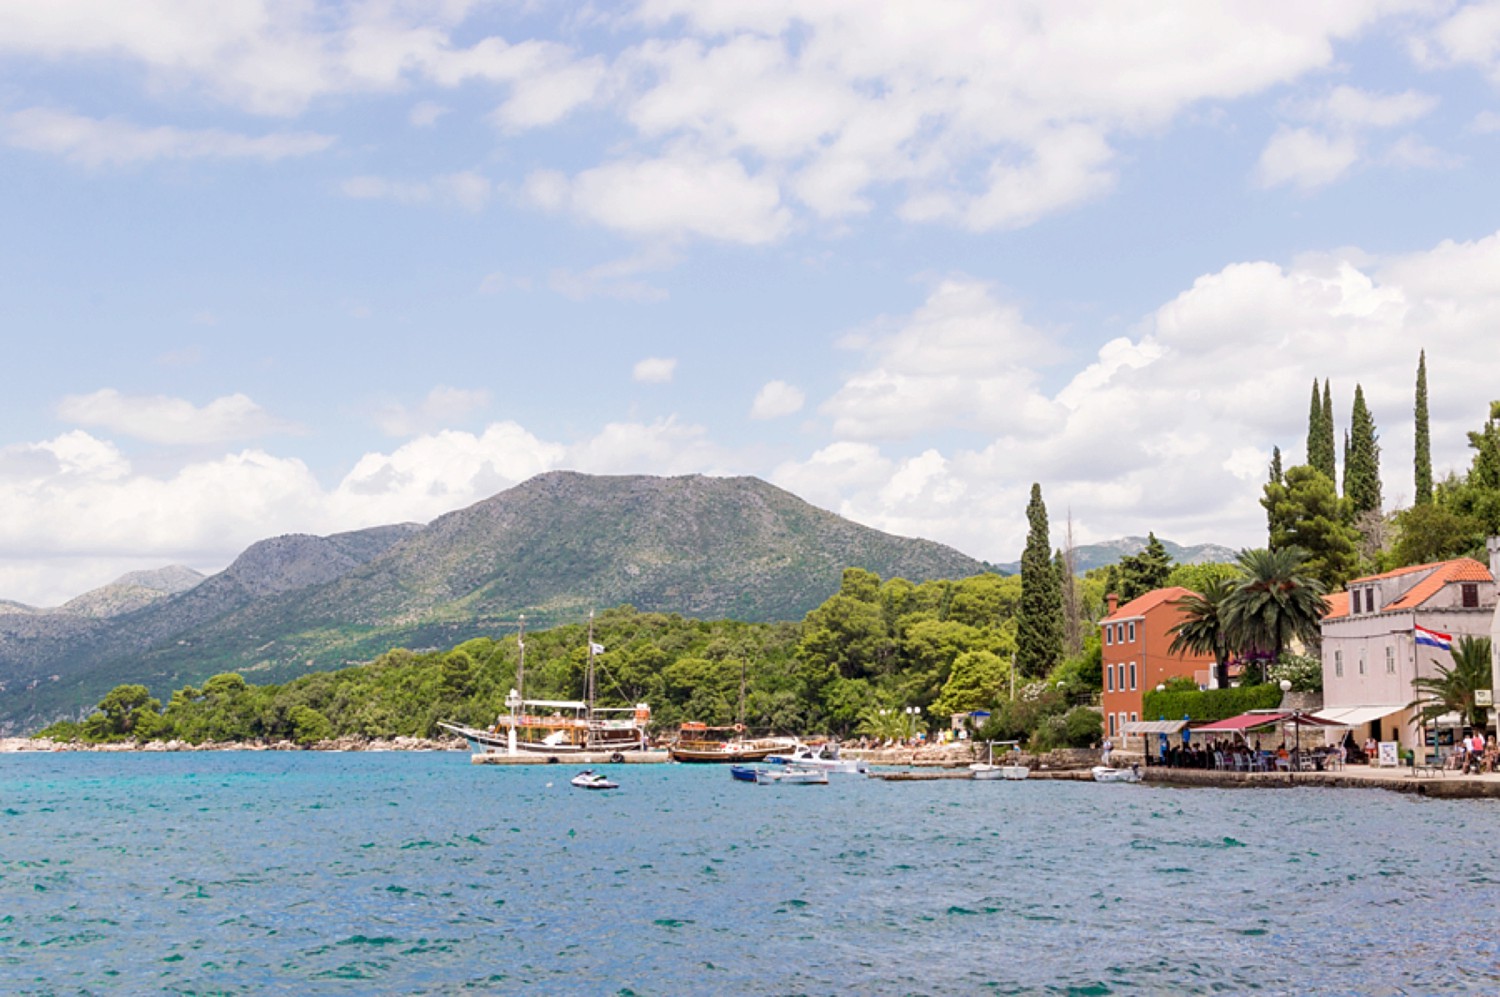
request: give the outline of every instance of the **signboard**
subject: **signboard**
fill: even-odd
[[[1398,742],[1392,741],[1381,741],[1378,745],[1378,763],[1380,767],[1394,767],[1399,764],[1398,751]]]
[[[1475,705],[1481,707],[1490,707],[1494,705],[1493,700],[1493,691],[1490,689],[1476,689],[1474,692]]]

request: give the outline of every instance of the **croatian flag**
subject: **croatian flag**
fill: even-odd
[[[1415,644],[1425,645],[1451,652],[1452,635],[1439,632],[1414,624]]]

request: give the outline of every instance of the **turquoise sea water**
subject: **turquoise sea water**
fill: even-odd
[[[0,979],[5,993],[477,994],[1486,993],[1500,992],[1500,943],[1493,913],[1500,889],[1495,853],[1500,813],[1493,801],[1431,802],[1370,790],[1229,791],[1033,781],[890,783],[847,776],[826,787],[767,787],[732,782],[724,767],[611,766],[623,788],[602,794],[570,789],[571,766],[473,767],[463,754],[204,753],[168,755],[0,755]]]

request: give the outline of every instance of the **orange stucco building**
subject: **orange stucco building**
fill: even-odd
[[[1172,603],[1194,592],[1182,586],[1152,590],[1120,606],[1114,594],[1108,596],[1108,613],[1100,622],[1104,680],[1101,707],[1104,717],[1104,735],[1118,740],[1123,722],[1137,720],[1154,720],[1159,718],[1141,716],[1144,692],[1174,677],[1189,677],[1202,686],[1208,685],[1214,665],[1213,655],[1190,654],[1174,655],[1167,653],[1174,637],[1168,631],[1183,619],[1182,611]]]

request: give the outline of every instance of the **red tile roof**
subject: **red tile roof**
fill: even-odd
[[[1397,600],[1382,607],[1381,611],[1401,610],[1419,606],[1449,584],[1460,582],[1490,582],[1494,580],[1485,566],[1470,558],[1462,558],[1434,565],[1438,569],[1412,587]]]
[[[1189,589],[1179,586],[1173,586],[1150,591],[1120,606],[1112,613],[1103,618],[1102,622],[1142,617],[1149,611],[1164,603],[1168,603],[1196,593]]]
[[[1329,608],[1323,619],[1328,620],[1349,616],[1350,594],[1346,591],[1327,594],[1324,598]]]

